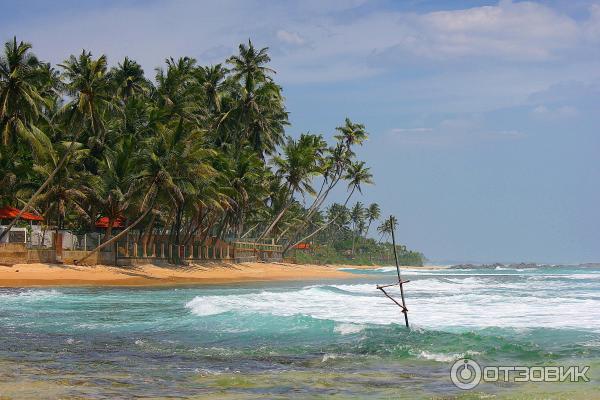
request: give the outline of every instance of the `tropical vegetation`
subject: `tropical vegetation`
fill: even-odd
[[[173,245],[183,245],[198,238],[202,240],[242,238],[269,239],[284,246],[286,252],[305,242],[333,243],[336,248],[350,240],[350,256],[361,255],[375,239],[366,239],[372,224],[380,218],[380,208],[375,204],[363,210],[361,203],[347,211],[349,200],[373,180],[369,167],[357,158],[356,151],[368,137],[364,125],[347,119],[337,128],[331,144],[321,134],[305,133],[292,137],[285,132],[289,122],[282,89],[275,81],[267,48],[258,49],[251,41],[239,45],[239,52],[221,64],[201,66],[191,57],[167,58],[164,65],[156,69],[153,79],[148,79],[140,64],[127,57],[111,67],[105,55],[96,56],[85,50],[54,66],[37,58],[30,44],[13,38],[5,44],[0,61],[0,206],[9,205],[42,215],[48,226],[80,232],[94,231],[96,221],[101,217],[108,218],[108,227],[103,234],[104,245],[108,246],[128,231],[146,238],[156,232],[166,234]],[[331,195],[344,187],[348,191],[342,204],[329,204]],[[126,228],[116,235],[112,226],[118,221],[125,221]]]
[[[380,207],[376,202],[366,206],[359,201],[350,208],[342,204],[334,203],[327,209],[326,216],[329,221],[334,221],[315,237],[306,249],[298,249],[292,252],[299,262],[307,263],[365,265],[389,265],[394,263],[394,254],[392,244],[389,240],[393,229],[397,231],[398,224],[396,218],[392,216],[384,219],[377,227],[377,234],[373,237],[368,236],[372,223],[380,219],[381,215]],[[401,265],[423,266],[425,259],[423,254],[410,250],[404,245],[396,244],[396,254]]]

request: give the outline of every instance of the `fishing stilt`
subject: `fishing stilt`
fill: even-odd
[[[398,284],[400,290],[401,300],[401,304],[386,292],[385,288],[389,287],[396,286],[396,283],[392,284],[384,285],[377,285],[377,289],[381,290],[385,296],[392,300],[394,303],[400,307],[404,315],[405,323],[406,327],[409,328],[408,315],[407,317],[408,310],[406,307],[403,285],[404,283],[408,283],[410,281],[403,281],[401,278],[397,253],[395,240],[394,225],[393,217],[391,215],[389,221],[390,226],[395,262],[397,272]]]

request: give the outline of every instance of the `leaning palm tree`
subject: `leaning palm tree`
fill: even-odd
[[[294,196],[297,192],[303,196],[305,192],[314,196],[315,191],[311,185],[312,179],[319,173],[319,161],[322,138],[321,136],[308,134],[302,134],[298,140],[290,139],[283,149],[284,157],[274,156],[273,162],[277,167],[277,175],[285,181],[285,192],[288,193],[288,200],[272,222],[258,238],[261,239],[268,235],[275,226],[294,202]]]
[[[160,195],[162,199],[170,199],[176,218],[173,225],[173,231],[176,235],[174,244],[179,244],[179,236],[186,197],[194,191],[194,186],[199,186],[205,184],[214,178],[217,173],[207,160],[215,153],[211,150],[204,148],[201,131],[188,129],[182,118],[178,121],[174,121],[168,125],[158,124],[156,134],[143,143],[136,156],[135,162],[141,170],[137,175],[139,186],[148,188],[138,201],[139,216],[117,235],[105,241],[79,261],[81,263],[93,254],[117,241],[144,220],[154,207],[155,201]],[[179,255],[174,253],[175,261],[179,262]]]
[[[348,181],[348,188],[350,192],[343,205],[345,207],[353,194],[357,190],[362,194],[362,184],[372,184],[373,182],[372,175],[369,168],[365,166],[365,162],[356,162],[351,165],[344,178]],[[325,223],[311,233],[300,240],[288,243],[284,250],[284,253],[292,247],[311,238],[335,221],[335,219]]]
[[[68,210],[74,211],[79,219],[86,219],[87,215],[84,208],[88,199],[87,195],[90,191],[88,184],[92,179],[91,175],[80,168],[82,160],[89,156],[89,150],[80,143],[75,143],[72,147],[70,142],[58,142],[53,145],[52,155],[48,161],[34,165],[33,170],[45,179],[56,169],[57,165],[67,151],[71,152],[68,162],[59,171],[54,178],[52,183],[39,197],[37,201],[44,207],[46,219],[55,219],[57,229],[64,229]]]

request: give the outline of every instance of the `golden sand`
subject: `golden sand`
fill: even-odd
[[[145,265],[133,267],[59,265],[45,264],[16,264],[9,267],[0,265],[0,287],[64,286],[153,286],[187,284],[217,284],[266,281],[334,279],[356,278],[358,276],[339,269],[345,267],[350,268],[373,269],[380,268],[376,266],[318,265],[279,263],[215,263],[186,266],[167,266]],[[430,270],[437,267],[422,267]]]
[[[132,267],[56,265],[44,264],[16,264],[10,267],[0,266],[0,287],[61,286],[144,286],[186,284],[213,284],[255,281],[300,280],[353,277],[349,273],[338,270],[339,266],[300,265],[281,263],[243,263],[239,264],[223,263],[212,263],[200,265],[159,267],[154,265],[147,265]]]

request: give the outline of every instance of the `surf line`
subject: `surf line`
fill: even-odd
[[[408,315],[407,316],[408,310],[406,306],[404,292],[403,288],[403,284],[411,281],[407,280],[402,280],[401,277],[397,254],[394,230],[395,232],[395,224],[394,217],[390,215],[389,221],[391,234],[392,238],[393,250],[394,255],[398,281],[395,283],[383,285],[377,285],[376,287],[383,292],[383,294],[391,300],[397,305],[401,308],[401,312],[404,314],[405,324],[407,328],[409,328]],[[394,287],[398,285],[400,289],[401,303],[392,297],[384,288]]]

